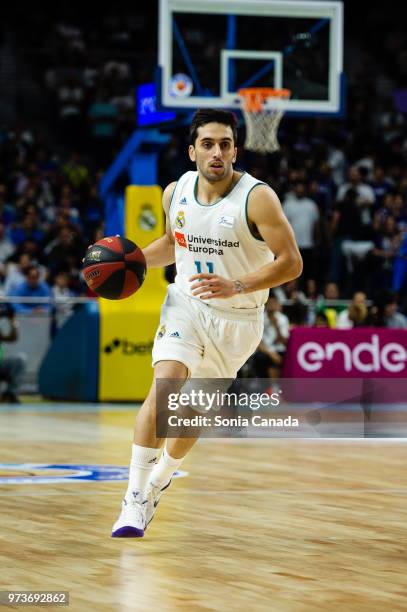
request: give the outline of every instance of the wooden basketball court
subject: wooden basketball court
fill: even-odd
[[[110,530],[119,510],[126,482],[104,481],[37,484],[3,484],[6,476],[46,475],[47,471],[0,467],[1,590],[70,591],[70,607],[72,611],[178,610],[268,610],[286,612],[407,610],[406,496],[407,492],[406,445],[402,440],[288,440],[240,439],[234,440],[201,440],[181,467],[189,474],[175,480],[161,502],[156,517],[142,540],[111,539]],[[135,409],[129,407],[32,404],[14,408],[3,405],[0,411],[1,463],[14,464],[55,464],[128,465]]]

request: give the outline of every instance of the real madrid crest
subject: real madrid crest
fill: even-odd
[[[161,325],[157,333],[157,338],[160,339],[164,336],[166,331],[166,327],[165,325]]]
[[[185,215],[184,211],[179,211],[176,218],[175,223],[177,227],[177,228],[182,229],[185,225]]]
[[[152,231],[156,227],[157,223],[157,219],[155,214],[150,204],[143,204],[138,218],[138,222],[140,229],[147,231]]]

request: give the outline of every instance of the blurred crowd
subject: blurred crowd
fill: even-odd
[[[78,153],[73,153],[65,159],[59,157],[29,130],[2,130],[0,134],[0,292],[5,296],[41,298],[54,296],[58,301],[74,296],[86,294],[87,289],[80,274],[81,262],[86,246],[103,236],[103,207],[98,195],[98,183],[100,176],[94,174],[82,162]],[[16,311],[49,310],[49,305],[40,302],[27,304],[15,304]]]
[[[153,80],[157,54],[157,8],[154,2],[143,11],[123,9],[98,13],[85,7],[80,14],[55,6],[47,13],[16,15],[14,24],[15,44],[27,49],[24,59],[41,85],[42,118],[50,129],[47,137],[30,125],[3,127],[0,133],[0,289],[4,295],[57,296],[83,295],[86,291],[79,273],[84,248],[103,234],[103,206],[98,196],[98,184],[103,173],[135,127],[134,93],[136,85]],[[390,17],[374,6],[365,18],[363,34],[350,13],[358,8],[347,2],[345,66],[348,82],[345,118],[284,118],[279,131],[280,150],[272,155],[259,155],[243,150],[244,129],[241,125],[238,166],[274,187],[295,233],[304,261],[304,273],[294,289],[290,286],[278,290],[280,301],[293,300],[295,305],[307,301],[314,308],[319,296],[335,300],[351,300],[356,292],[380,307],[387,294],[396,296],[398,311],[406,313],[407,273],[407,121],[394,93],[407,85],[407,36],[392,18],[379,50],[375,43],[376,28]],[[191,167],[187,154],[187,126],[182,122],[170,127],[171,139],[159,156],[159,181],[163,187]],[[298,305],[288,313],[292,324],[301,315]],[[315,313],[304,318],[309,325]]]

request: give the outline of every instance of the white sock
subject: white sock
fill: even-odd
[[[145,447],[134,444],[132,446],[132,455],[129,470],[129,479],[126,497],[133,491],[140,490],[144,495],[152,471],[157,461],[159,449]]]
[[[153,485],[161,488],[168,484],[172,477],[174,473],[179,467],[184,459],[185,458],[176,459],[170,456],[167,451],[166,446],[164,448],[159,461],[154,467],[150,477],[150,481]]]

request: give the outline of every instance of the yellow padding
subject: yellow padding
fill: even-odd
[[[99,400],[104,401],[142,401],[146,396],[152,380],[151,355],[152,344],[159,321],[161,305],[165,295],[167,285],[162,269],[147,270],[147,275],[143,285],[136,294],[125,300],[100,300],[100,341]],[[165,226],[162,205],[162,189],[158,186],[130,186],[126,188],[125,205],[125,236],[143,247],[163,235]]]

